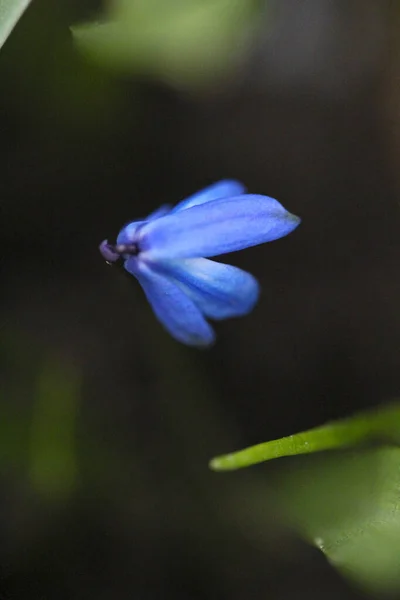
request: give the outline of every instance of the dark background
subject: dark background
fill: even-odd
[[[260,16],[253,43],[240,68],[228,80],[200,89],[180,90],[151,79],[106,71],[82,57],[73,45],[69,26],[97,16],[97,2],[36,0],[0,52],[0,239],[1,243],[0,346],[0,469],[0,590],[6,599],[212,599],[357,598],[357,593],[327,563],[322,555],[279,526],[269,499],[268,476],[280,463],[224,475],[207,470],[211,456],[305,429],[396,397],[399,387],[398,351],[400,335],[399,234],[399,84],[398,3],[381,0],[270,2],[266,14],[262,2],[253,4]],[[277,197],[288,210],[303,217],[301,226],[287,238],[230,256],[228,261],[254,273],[263,285],[260,303],[250,316],[217,324],[218,343],[209,351],[190,350],[173,341],[157,323],[138,286],[105,265],[97,251],[100,240],[113,236],[126,221],[145,215],[163,203],[173,203],[223,177],[240,179],[250,191]]]

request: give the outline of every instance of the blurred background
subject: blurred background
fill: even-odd
[[[400,178],[400,3],[392,0],[206,0],[118,0],[105,4],[92,0],[35,0],[0,53],[0,138],[2,163],[0,185],[1,292],[0,297],[0,593],[4,599],[209,599],[364,598],[328,565],[323,555],[290,533],[278,518],[270,475],[280,469],[281,462],[223,475],[208,471],[210,457],[308,428],[394,398],[399,392],[400,288],[399,278]],[[300,228],[287,238],[233,255],[226,261],[251,271],[262,282],[262,298],[250,317],[217,323],[218,341],[210,351],[199,351],[179,345],[158,325],[138,285],[104,263],[97,249],[100,241],[114,236],[125,222],[147,214],[163,203],[173,203],[222,178],[240,179],[253,192],[277,197],[287,209],[303,218]],[[123,22],[123,30],[84,24],[109,19]]]

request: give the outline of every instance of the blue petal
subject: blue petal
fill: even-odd
[[[127,224],[121,229],[117,237],[116,244],[131,244],[136,242],[137,238],[137,233],[140,228],[146,221],[141,220],[139,221],[134,221]]]
[[[117,244],[125,244],[134,243],[136,240],[136,235],[138,230],[145,222],[155,220],[160,218],[170,213],[171,209],[170,205],[163,205],[151,213],[144,219],[137,220],[127,223],[120,231],[117,238]]]
[[[178,282],[181,287],[194,301],[203,314],[215,320],[245,315],[251,311],[257,301],[259,293],[259,286],[257,280],[250,274],[236,267],[216,262],[208,259],[199,258],[193,259],[179,260],[161,263],[157,263],[157,269],[162,271]]]
[[[299,225],[300,219],[286,211],[278,201],[267,196],[255,195],[243,195],[238,197],[214,201],[184,210],[145,224],[140,231],[140,247],[150,260],[216,256],[277,239],[288,234]]]
[[[214,331],[204,318],[196,304],[186,295],[182,289],[164,275],[157,273],[137,257],[131,257],[125,263],[125,269],[136,277],[141,285],[158,319],[175,339],[185,344],[195,346],[208,346],[212,344],[215,338]]]
[[[171,212],[171,206],[166,204],[160,207],[151,213],[146,219],[146,221],[149,221],[157,219],[164,216],[169,213]]]
[[[234,180],[222,180],[190,196],[190,197],[179,203],[172,209],[172,213],[178,212],[185,209],[219,199],[236,196],[245,193],[246,189],[243,184]]]

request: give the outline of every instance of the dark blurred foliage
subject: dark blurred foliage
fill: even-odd
[[[213,455],[295,432],[384,401],[399,393],[398,349],[400,336],[398,131],[399,10],[396,3],[384,0],[281,2],[258,3],[259,17],[251,47],[240,68],[223,84],[187,92],[107,71],[80,56],[72,42],[69,25],[97,17],[100,6],[88,0],[35,0],[0,53],[1,193],[0,197],[1,277],[0,351],[1,435],[0,589],[8,599],[212,599],[357,598],[356,594],[327,563],[320,553],[295,539],[278,522],[268,486],[268,472],[279,470],[279,463],[223,476],[208,471],[207,462]],[[217,324],[218,343],[205,353],[179,346],[158,325],[138,286],[104,264],[97,250],[99,241],[115,234],[125,221],[144,215],[166,202],[174,203],[211,182],[227,177],[243,180],[251,191],[275,196],[304,222],[290,237],[229,257],[229,261],[254,273],[262,282],[263,294],[256,310],[247,318]]]

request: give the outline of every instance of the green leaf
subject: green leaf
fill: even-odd
[[[77,46],[86,54],[104,66],[123,71],[159,79],[171,85],[186,88],[204,84],[222,76],[236,65],[240,59],[249,30],[254,7],[250,0],[214,0],[208,3],[201,0],[116,0],[111,6],[107,15],[98,23],[82,24],[71,29]]]
[[[77,472],[75,429],[80,389],[80,377],[73,367],[50,358],[44,365],[39,375],[36,398],[31,426],[30,479],[35,489],[52,500],[64,499],[72,492],[76,484]]]
[[[234,470],[277,458],[302,454],[308,454],[326,450],[344,448],[376,441],[400,442],[400,404],[394,404],[374,410],[365,412],[348,419],[329,424],[310,430],[272,441],[263,443],[232,453],[213,458],[210,462],[210,469],[217,471]]]
[[[0,0],[0,49],[5,42],[20,18],[30,3],[31,0]]]
[[[375,594],[383,592],[397,593],[400,589],[400,447],[386,447],[342,453],[333,453],[319,457],[318,461],[311,457],[300,459],[304,464],[296,464],[300,460],[292,461],[282,471],[275,481],[274,487],[279,505],[279,510],[284,520],[307,541],[322,551],[328,560],[341,574],[366,591]]]
[[[214,458],[209,465],[216,471],[234,470],[279,457],[310,454],[333,449],[342,451],[299,457],[285,462],[279,474],[274,480],[271,493],[277,501],[277,510],[285,521],[306,540],[321,550],[327,558],[342,574],[367,591],[374,593],[386,592],[395,593],[400,590],[400,447],[400,404],[393,404],[298,434],[262,444],[234,453]],[[374,443],[376,447],[365,449],[367,443]]]

